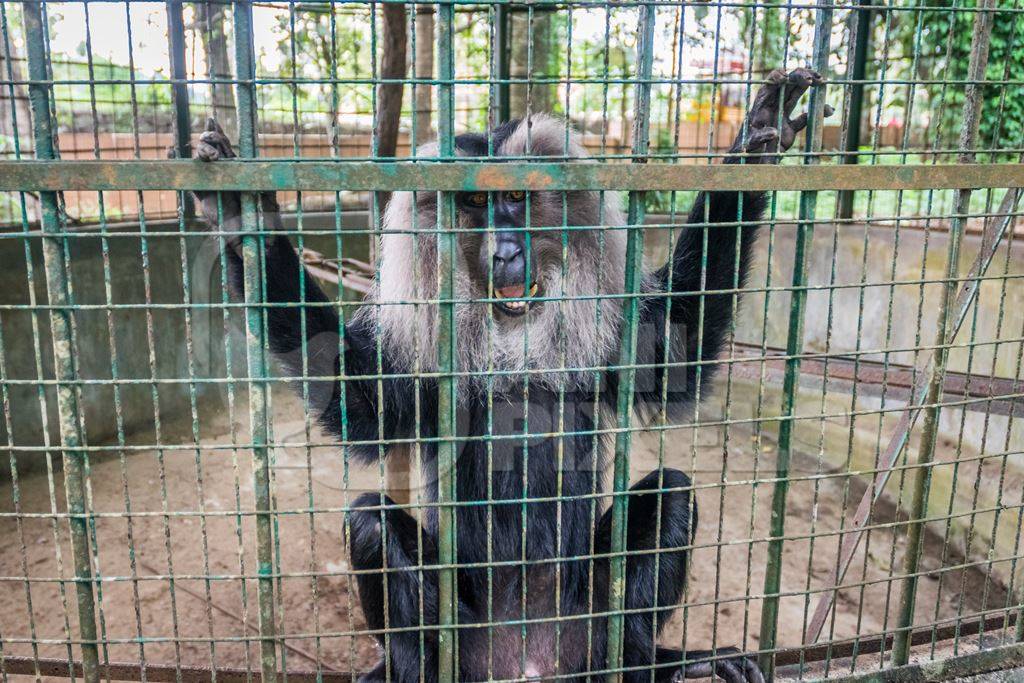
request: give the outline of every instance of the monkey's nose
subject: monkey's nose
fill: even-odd
[[[509,285],[525,283],[525,263],[524,250],[517,240],[498,239],[493,257],[493,267],[494,285],[499,288]]]

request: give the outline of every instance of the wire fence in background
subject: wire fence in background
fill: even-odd
[[[874,680],[909,673],[928,681],[1024,664],[1021,551],[1024,479],[1024,317],[1019,212],[1024,104],[1014,94],[1024,83],[1024,8],[1017,2],[661,2],[657,3],[31,2],[0,3],[0,279],[0,434],[10,467],[0,482],[0,673],[142,680],[346,680],[373,667],[377,635],[386,646],[406,630],[367,624],[346,542],[358,494],[384,492],[417,519],[438,518],[438,555],[429,558],[421,538],[413,566],[382,569],[439,576],[440,612],[411,629],[424,643],[439,639],[438,677],[457,679],[475,631],[519,633],[524,659],[531,633],[561,633],[582,615],[531,615],[525,587],[520,612],[461,624],[459,571],[485,569],[490,602],[506,576],[545,565],[531,559],[467,561],[458,551],[459,490],[461,382],[475,371],[457,366],[458,348],[475,340],[439,335],[436,368],[416,368],[402,378],[432,388],[436,408],[417,401],[413,435],[369,440],[387,460],[357,465],[358,439],[342,433],[340,445],[316,423],[325,382],[360,387],[346,367],[317,377],[306,343],[288,370],[271,361],[267,278],[259,192],[275,190],[286,212],[281,226],[345,325],[380,278],[385,193],[410,191],[437,199],[437,224],[403,226],[436,237],[439,273],[451,275],[459,260],[455,191],[590,192],[621,195],[629,220],[596,231],[626,248],[625,287],[611,298],[625,311],[612,361],[585,366],[532,369],[618,376],[616,409],[582,432],[565,420],[566,390],[558,391],[561,422],[519,425],[507,435],[526,452],[536,439],[590,437],[613,444],[608,493],[591,492],[592,526],[607,507],[612,541],[581,558],[621,581],[633,557],[624,533],[633,481],[649,470],[682,469],[701,512],[681,608],[663,628],[659,644],[686,651],[739,647],[780,679]],[[768,190],[769,206],[750,278],[699,298],[739,297],[720,357],[680,363],[715,376],[689,415],[675,417],[660,403],[648,425],[631,418],[634,385],[646,370],[636,348],[646,261],[662,264],[685,233],[686,214],[698,190]],[[760,84],[773,69],[806,66],[822,72],[829,87],[812,91],[808,131],[779,166],[722,163]],[[457,156],[455,135],[544,112],[569,120],[594,164],[569,163],[562,152],[489,164]],[[198,220],[189,189],[240,195],[244,301],[229,296],[230,229],[212,232]],[[612,592],[591,628],[608,632],[608,659],[591,662],[593,675],[634,675],[623,647],[626,595]],[[215,116],[238,147],[239,162],[204,165],[188,161],[207,116]],[[450,333],[460,306],[492,306],[493,298],[467,300],[448,284],[408,306],[430,308]],[[548,230],[565,244],[582,228],[568,216]],[[436,482],[419,473],[429,448],[441,459]],[[396,378],[378,363],[368,378],[383,386]],[[524,488],[521,516],[544,503]],[[425,278],[415,257],[407,277]],[[303,326],[317,307],[303,300]]]

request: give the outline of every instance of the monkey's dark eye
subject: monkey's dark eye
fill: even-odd
[[[509,201],[516,202],[521,202],[525,200],[526,196],[526,192],[519,190],[521,191],[510,191],[506,193],[506,197]]]
[[[487,206],[488,197],[486,192],[475,192],[466,195],[465,200],[469,205],[480,208]]]

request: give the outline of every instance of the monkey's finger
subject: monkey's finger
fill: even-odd
[[[714,662],[715,674],[729,683],[747,683],[745,675],[735,663],[731,660],[724,659]]]
[[[211,161],[224,158],[234,158],[235,156],[229,140],[224,134],[212,131],[208,131],[201,134],[197,151],[197,157],[199,149],[203,149],[204,156],[199,157],[204,160]],[[216,150],[216,154],[211,154],[211,150]]]
[[[789,124],[794,134],[798,133],[804,129],[807,126],[809,113],[805,112],[790,121]],[[824,108],[823,116],[827,118],[833,115],[835,110],[832,106],[826,104]]]
[[[207,118],[206,126],[205,131],[210,132],[214,132],[219,133],[223,136],[224,132],[220,125],[215,118],[211,116]]]
[[[818,72],[808,69],[802,68],[798,68],[789,73],[788,78],[788,82],[785,87],[786,91],[786,98],[783,108],[783,112],[787,119],[795,108],[797,103],[809,87],[816,86],[823,83],[823,79]]]
[[[764,675],[756,661],[753,657],[746,656],[741,659],[746,676],[746,683],[765,683]]]
[[[196,147],[194,157],[199,160],[209,162],[216,161],[222,158],[221,150],[216,146],[200,140]]]
[[[673,675],[673,682],[679,683],[685,679],[690,678],[707,678],[713,676],[715,673],[713,664],[710,662],[699,662],[688,664]]]
[[[745,151],[749,153],[755,153],[763,151],[773,142],[777,142],[780,136],[778,129],[773,127],[763,127],[753,131],[748,138],[745,147]]]
[[[787,81],[787,73],[781,69],[776,69],[769,74],[765,82],[758,90],[750,107],[750,113],[748,119],[754,127],[776,124],[778,116],[778,109],[782,87]]]
[[[794,134],[798,133],[806,127],[808,122],[808,113],[804,112],[795,118],[790,120],[789,124]]]

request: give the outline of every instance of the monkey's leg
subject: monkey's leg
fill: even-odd
[[[421,571],[418,567],[436,563],[436,549],[434,539],[420,529],[417,521],[403,510],[385,509],[396,504],[390,498],[370,492],[357,498],[349,515],[350,547],[353,568],[362,572],[357,577],[361,606],[369,628],[378,631],[388,629],[389,633],[376,636],[390,662],[390,673],[384,660],[369,673],[362,677],[361,681],[383,681],[390,674],[390,680],[401,682],[419,681],[422,663],[425,681],[435,681],[437,670],[437,646],[436,633],[432,628],[421,632],[416,629],[437,623],[437,585],[435,572]],[[382,527],[381,504],[385,507]],[[422,541],[422,561],[418,547]],[[409,629],[391,633],[391,629]],[[385,598],[385,580],[388,592]]]
[[[685,582],[686,562],[686,547],[691,544],[696,510],[691,511],[689,489],[691,482],[685,474],[677,470],[666,468],[649,474],[631,488],[628,497],[627,530],[627,547],[629,551],[648,551],[657,548],[657,553],[644,552],[628,555],[626,569],[626,609],[631,612],[625,616],[624,667],[642,667],[624,674],[626,681],[650,681],[650,667],[655,661],[657,635],[680,600]],[[611,524],[611,510],[603,515],[598,527],[598,546],[603,552],[608,552]],[[671,678],[672,671],[658,671],[666,679]]]
[[[680,601],[686,578],[687,547],[691,544],[697,521],[695,504],[691,506],[690,480],[683,472],[665,468],[660,476],[656,470],[631,487],[627,515],[627,547],[629,551],[660,550],[656,553],[642,553],[628,556],[626,572],[626,609],[632,612],[625,617],[624,666],[636,670],[624,673],[625,681],[644,683],[651,681],[651,666],[655,667],[654,681],[660,682],[717,675],[730,683],[763,683],[764,679],[754,660],[744,656],[733,648],[719,648],[710,662],[711,652],[687,652],[687,666],[681,667],[683,657],[680,651],[656,646],[661,629]],[[611,516],[609,511],[602,519],[599,531],[603,544],[610,535]]]

